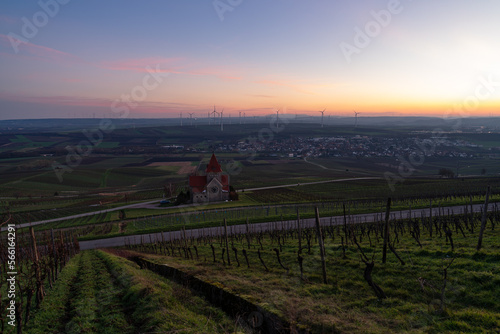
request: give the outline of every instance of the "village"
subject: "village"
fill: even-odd
[[[224,143],[216,145],[214,149],[219,152],[252,152],[269,153],[270,156],[294,158],[310,157],[393,157],[409,155],[417,149],[419,143],[431,143],[433,139],[423,139],[416,137],[379,137],[354,135],[356,136],[308,137],[297,137],[268,141],[258,141],[252,142],[244,141],[240,141],[236,143]],[[440,145],[437,149],[433,150],[432,156],[437,157],[468,158],[475,158],[479,153],[477,150],[480,146],[461,139],[454,139],[440,138],[434,142],[438,141]]]

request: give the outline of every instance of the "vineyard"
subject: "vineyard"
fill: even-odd
[[[243,234],[231,234],[228,227],[219,235],[207,233],[196,238],[188,237],[185,232],[180,239],[128,246],[128,258],[143,258],[153,269],[165,264],[222,289],[233,295],[242,297],[290,325],[285,331],[305,330],[315,333],[367,333],[399,332],[464,332],[471,333],[498,332],[500,328],[500,305],[496,297],[500,294],[500,256],[498,224],[500,216],[498,212],[453,215],[441,214],[431,217],[393,219],[367,224],[325,224],[311,228],[301,227],[301,218],[297,219],[296,225],[268,232],[252,231],[251,224]]]
[[[22,199],[11,199],[7,201],[0,201],[0,206],[12,213],[12,222],[17,224],[22,223],[54,219],[85,213],[96,212],[96,210],[103,210],[140,201],[160,198],[162,193],[161,189],[149,190],[134,192],[129,192],[118,195],[86,195],[70,197],[61,197],[55,196],[51,197]],[[98,222],[109,221],[117,218],[110,215],[105,220],[101,219],[97,219]]]
[[[85,251],[74,257],[63,270],[56,286],[50,291],[26,328],[26,333],[149,333],[153,332],[168,333],[180,332],[185,333],[227,333],[240,326],[222,312],[191,293],[188,289],[150,272],[141,271],[137,264],[111,254],[100,251]]]
[[[195,211],[188,208],[183,212],[179,212],[126,220],[119,222],[92,227],[93,226],[77,227],[76,232],[80,238],[88,239],[106,235],[107,237],[123,235],[140,234],[163,231],[172,231],[184,228],[196,228],[214,226],[219,226],[224,218],[232,225],[245,223],[247,219],[252,223],[271,221],[278,221],[294,219],[298,209],[304,219],[314,217],[314,210],[315,206],[319,207],[324,216],[340,216],[344,214],[344,208],[348,214],[376,212],[383,212],[385,203],[381,200],[358,200],[342,202],[338,201],[332,202],[305,203],[281,205],[258,205],[246,207],[210,209]],[[394,210],[404,210],[410,208],[435,208],[449,206],[480,203],[484,202],[484,196],[478,195],[476,196],[444,197],[446,198],[396,200],[392,203]],[[40,228],[56,227],[63,228],[92,224],[82,222],[83,217],[76,220],[48,224]],[[490,196],[490,202],[500,201],[500,194],[495,193]],[[104,231],[102,232],[89,233],[93,231]],[[91,221],[90,217],[85,221]],[[492,206],[497,207],[495,202]],[[109,230],[109,234],[104,232]]]
[[[343,182],[334,182],[305,185],[301,185],[294,187],[257,190],[246,194],[256,202],[265,203],[296,203],[326,201],[373,200],[377,200],[388,196],[389,192],[387,181],[383,179],[375,179],[373,180],[359,180]],[[482,195],[489,184],[493,184],[500,181],[497,177],[488,179],[452,179],[448,180],[432,179],[409,179],[401,184],[396,184],[394,191],[390,192],[390,196],[396,200],[425,199],[439,199],[445,197],[456,197],[474,195]]]
[[[219,223],[218,233],[208,232],[196,237],[181,230],[179,239],[166,238],[150,244],[145,237],[142,243],[119,250],[78,252],[75,230],[54,233],[49,231],[18,233],[16,237],[17,270],[16,281],[17,298],[15,328],[8,325],[8,271],[7,242],[2,242],[1,328],[4,333],[16,333],[18,328],[27,333],[98,333],[179,332],[192,333],[267,332],[338,333],[343,332],[364,333],[368,327],[372,333],[401,332],[494,332],[500,330],[500,306],[495,296],[500,293],[500,255],[498,227],[500,211],[473,213],[465,205],[462,215],[448,215],[444,209],[434,216],[399,217],[389,214],[395,207],[390,200],[384,209],[386,219],[373,223],[354,223],[349,214],[342,223],[326,220],[320,225],[319,213],[322,208],[313,208],[317,223],[315,227],[307,226],[300,207],[294,223],[276,224],[272,230],[264,232],[247,223],[246,233],[237,234],[229,225]],[[168,263],[169,270],[162,270],[163,263]]]
[[[331,214],[341,214],[339,208],[345,203],[353,212],[367,210],[376,211],[384,205],[380,198],[385,198],[389,192],[386,180],[379,180],[360,180],[349,182],[337,182],[240,192],[240,201],[234,202],[213,204],[206,207],[153,209],[149,208],[139,209],[126,209],[125,215],[128,222],[128,232],[117,227],[121,220],[119,212],[101,212],[106,209],[161,197],[162,189],[153,189],[131,192],[103,194],[99,193],[74,196],[56,196],[37,198],[24,198],[4,200],[0,202],[0,206],[4,214],[8,213],[12,214],[12,222],[18,224],[66,217],[79,214],[92,213],[96,214],[80,218],[61,220],[35,229],[68,228],[72,227],[113,222],[116,226],[108,230],[132,233],[163,228],[184,223],[191,224],[202,224],[219,221],[224,218],[231,220],[246,218],[255,219],[277,219],[293,216],[293,206],[307,207],[310,215],[314,206],[319,205]],[[400,204],[415,207],[427,206],[431,200],[436,205],[452,205],[464,203],[482,196],[488,184],[498,182],[497,178],[479,179],[481,178],[444,180],[434,179],[407,179],[404,184],[397,185],[394,192],[390,194],[396,205]],[[499,191],[493,191],[491,200],[496,202],[500,195]]]
[[[79,250],[78,242],[72,233],[57,233],[51,232],[35,233],[32,227],[28,233],[16,233],[14,225],[9,225],[8,233],[2,234],[0,246],[0,308],[2,312],[0,318],[0,326],[2,333],[7,332],[7,328],[11,328],[15,321],[15,328],[19,329],[18,334],[30,321],[32,314],[39,309],[49,289],[53,288],[66,264]],[[11,303],[13,293],[16,302],[15,307]],[[14,312],[17,317],[12,318]]]

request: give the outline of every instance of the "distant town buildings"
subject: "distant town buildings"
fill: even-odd
[[[317,157],[355,157],[359,158],[380,157],[390,157],[407,156],[420,150],[421,145],[434,148],[425,152],[427,156],[461,158],[472,158],[476,156],[477,150],[480,146],[461,139],[444,138],[435,138],[405,137],[401,136],[395,137],[361,136],[356,134],[355,136],[309,137],[294,137],[263,142],[255,141],[251,142],[241,141],[234,143],[223,143],[213,147],[216,151],[227,152],[255,152],[266,153],[270,156],[290,158]]]

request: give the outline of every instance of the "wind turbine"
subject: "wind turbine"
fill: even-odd
[[[278,128],[279,118],[279,113],[280,109],[279,108],[276,112],[276,128]]]
[[[326,111],[326,107],[323,111],[318,111],[322,114],[321,119],[321,127],[325,126],[324,125],[324,121],[323,123],[324,117],[324,112]]]
[[[211,114],[213,114],[213,116],[214,126],[216,123],[216,114],[220,114],[216,111],[215,105],[214,104],[214,109]]]
[[[355,115],[355,127],[357,127],[357,124],[358,114],[361,114],[359,112],[353,111]]]
[[[183,124],[182,120],[183,120],[182,116],[182,112],[180,112],[180,125],[182,128]]]
[[[223,108],[220,114],[220,129],[222,133],[223,131],[223,110],[224,110]]]
[[[192,117],[194,113],[188,113],[190,117],[191,123],[191,127],[193,124],[193,122]]]
[[[242,123],[241,115],[242,113],[243,112],[239,111],[239,122],[240,126]]]

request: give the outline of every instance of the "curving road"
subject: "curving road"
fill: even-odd
[[[253,188],[249,189],[244,189],[245,192],[246,191],[264,190],[271,189],[279,188],[294,187],[306,185],[310,185],[327,183],[340,182],[351,181],[364,180],[368,180],[383,179],[380,177],[359,177],[357,178],[352,178],[336,179],[320,181],[301,183],[297,183],[285,185],[272,186],[266,187]],[[243,190],[237,190],[237,192],[243,191]]]
[[[167,240],[181,239],[181,231],[173,231],[171,232],[165,232],[137,235],[118,237],[97,240],[83,241],[80,242],[80,249],[82,250],[99,248],[116,247],[124,246],[130,244],[140,244],[142,240],[146,243]],[[278,229],[289,229],[296,228],[297,224],[297,220],[288,220],[290,221],[275,222],[257,223],[249,225],[250,232],[268,231]],[[347,224],[383,221],[386,213],[370,213],[353,215],[347,217]],[[391,212],[391,219],[404,218],[411,216],[418,219],[422,216],[428,216],[431,209],[426,207],[425,209],[417,209],[397,211]],[[211,227],[198,229],[186,230],[186,237],[199,237],[207,235],[223,235],[222,227]],[[432,208],[432,216],[438,216],[440,209],[442,214],[459,214],[464,212],[464,206],[453,206],[455,207]],[[343,224],[343,216],[333,216],[320,218],[320,224],[324,226]],[[228,233],[235,234],[239,234],[246,233],[246,224],[228,226]],[[313,227],[315,223],[315,218],[310,218],[306,219],[301,219],[301,227]],[[472,206],[474,212],[482,212],[483,204],[476,204]],[[493,203],[488,206],[489,212],[497,208],[497,204]],[[467,209],[470,211],[470,204]]]
[[[125,209],[136,208],[159,209],[164,210],[168,210],[169,208],[164,208],[151,205],[158,203],[162,200],[160,199],[132,204],[106,209],[63,217],[28,223],[17,224],[16,227],[21,228],[39,225],[48,223],[89,216]],[[325,183],[338,182],[362,180],[381,179],[380,177],[362,177],[360,178],[353,178],[337,179],[303,183],[297,183],[285,185],[245,189],[245,191],[264,190],[269,189],[290,187],[294,187],[302,185],[309,185]],[[197,206],[200,204],[188,204],[186,205],[181,205],[170,208],[172,210],[184,207]],[[5,231],[7,227],[2,227],[0,231]],[[238,190],[239,192],[243,190]]]
[[[124,209],[129,208],[140,208],[142,205],[154,203],[157,203],[161,200],[155,200],[153,201],[143,202],[112,208],[108,209],[104,209],[97,211],[95,211],[79,214],[57,218],[40,221],[27,223],[17,224],[15,228],[21,228],[33,226],[52,222],[56,222],[75,218],[79,218],[88,216],[97,215],[101,213],[110,212]],[[6,228],[2,228],[1,231],[7,230]]]

